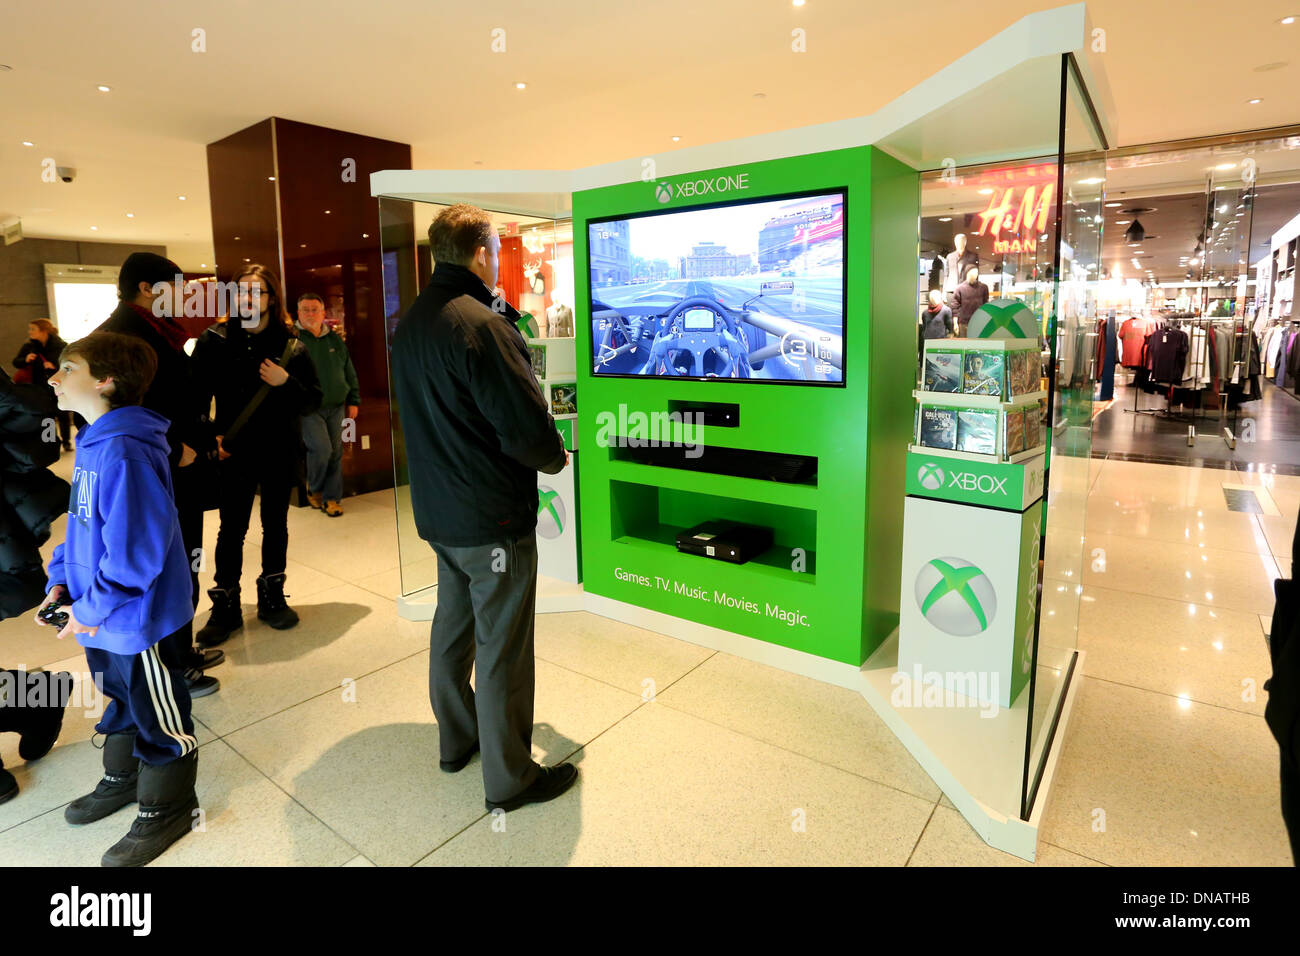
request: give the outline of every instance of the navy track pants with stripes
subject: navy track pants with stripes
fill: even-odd
[[[181,663],[176,657],[175,642],[166,638],[139,654],[122,655],[91,647],[84,648],[89,667],[100,690],[110,700],[96,730],[104,734],[137,732],[135,755],[147,765],[163,765],[186,755],[196,749],[190,698]]]

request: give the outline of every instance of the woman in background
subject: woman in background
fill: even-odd
[[[14,368],[18,370],[14,377],[15,384],[45,385],[49,376],[57,367],[59,357],[66,344],[59,336],[56,328],[48,318],[39,318],[31,322],[28,327],[29,339],[20,349],[13,362]],[[57,420],[60,439],[64,451],[71,450],[71,414],[55,408],[54,416]]]

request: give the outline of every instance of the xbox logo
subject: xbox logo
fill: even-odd
[[[665,182],[657,183],[656,190],[656,197],[659,203],[663,204],[669,202],[672,198],[673,192],[671,184]]]
[[[957,636],[973,636],[986,630],[995,618],[997,607],[996,597],[991,581],[981,569],[960,558],[946,557],[929,560],[919,571],[915,584],[915,598],[918,606],[927,621],[945,633]]]
[[[545,538],[552,539],[558,538],[563,534],[566,515],[563,501],[558,492],[544,485],[539,487],[539,499],[537,527],[537,533]]]
[[[931,462],[920,465],[917,475],[918,481],[925,490],[936,490],[942,487],[945,481],[945,471],[936,463]]]
[[[978,308],[969,321],[966,334],[968,338],[1037,338],[1039,333],[1035,314],[1022,301],[1011,299],[997,299],[986,303]]]

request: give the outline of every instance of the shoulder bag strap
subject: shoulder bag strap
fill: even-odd
[[[266,397],[272,387],[268,384],[264,383],[250,400],[223,436],[223,442],[228,442],[240,432]],[[297,339],[291,337],[286,345],[280,360],[280,364],[282,368],[286,367],[292,355]]]

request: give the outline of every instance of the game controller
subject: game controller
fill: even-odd
[[[67,612],[58,610],[62,606],[62,602],[56,599],[50,602],[41,609],[38,613],[38,618],[47,624],[62,628],[68,623],[69,615]]]

